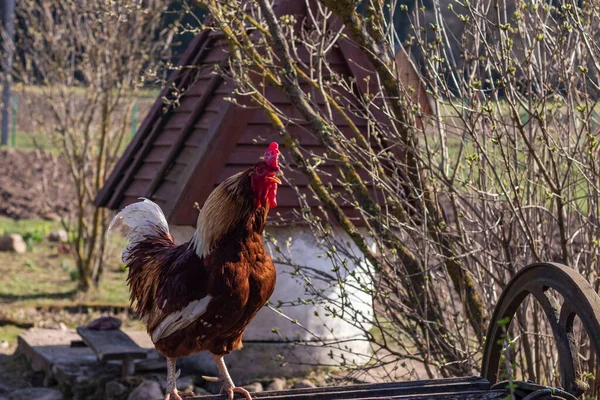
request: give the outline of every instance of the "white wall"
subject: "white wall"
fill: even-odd
[[[371,296],[361,291],[347,289],[348,297],[352,303],[352,307],[361,310],[363,322],[362,329],[357,329],[340,318],[328,316],[323,304],[312,305],[312,299],[319,300],[312,295],[303,277],[299,275],[293,276],[294,267],[277,264],[277,284],[270,301],[274,307],[280,301],[285,302],[294,301],[297,305],[290,307],[283,307],[282,311],[290,318],[285,318],[268,308],[261,309],[244,334],[244,346],[251,352],[252,342],[261,342],[261,347],[272,359],[278,354],[285,354],[286,361],[297,363],[320,364],[318,363],[334,364],[339,361],[339,354],[345,352],[341,350],[334,351],[334,361],[330,357],[331,347],[293,346],[284,338],[308,340],[319,346],[324,341],[330,343],[344,341],[343,348],[352,350],[344,356],[360,361],[352,353],[370,354],[370,348],[362,332],[371,328],[370,322],[373,313]],[[320,247],[308,228],[304,227],[285,228],[279,227],[268,227],[267,232],[275,238],[281,249],[296,263],[333,276],[332,263],[325,255],[325,250]],[[340,291],[336,281],[322,280],[312,277],[311,282],[316,289],[323,291],[322,295],[334,300],[339,299]],[[189,240],[194,231],[192,227],[173,227],[171,232],[178,243]],[[356,270],[358,279],[366,281],[366,267],[364,264]],[[265,246],[274,259],[279,257],[272,244],[265,239]],[[342,231],[335,231],[336,237],[350,241]],[[357,278],[341,276],[347,279],[346,287]],[[343,319],[353,319],[356,317],[346,313]],[[286,242],[291,237],[291,247],[286,248]],[[265,351],[265,342],[269,342],[269,351]],[[298,299],[304,299],[309,304],[301,304]],[[273,333],[272,328],[278,328],[279,334]],[[297,320],[299,324],[292,323],[289,319]],[[348,265],[351,270],[356,265]],[[360,254],[353,246],[356,254]],[[237,359],[244,359],[233,355]]]

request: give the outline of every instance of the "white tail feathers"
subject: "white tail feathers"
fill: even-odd
[[[127,264],[129,261],[130,252],[137,243],[152,236],[156,235],[155,228],[169,234],[169,228],[165,217],[159,206],[155,203],[147,199],[143,199],[143,201],[137,202],[130,205],[121,210],[112,220],[108,228],[107,234],[118,220],[124,220],[125,224],[131,228],[127,235],[129,243],[122,252],[122,261]]]

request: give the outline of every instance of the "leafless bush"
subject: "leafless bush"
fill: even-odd
[[[161,27],[161,19],[170,2],[129,0],[110,1],[48,0],[26,0],[17,3],[16,12],[18,31],[15,47],[19,56],[15,71],[18,79],[26,85],[37,85],[42,95],[35,97],[44,113],[32,113],[31,117],[38,128],[53,139],[69,167],[69,178],[75,188],[75,216],[66,222],[73,235],[72,246],[79,273],[79,288],[84,291],[99,283],[102,273],[108,215],[107,210],[93,206],[92,201],[103,184],[121,152],[129,129],[132,99],[147,77],[153,75],[157,64],[168,54],[173,31]],[[27,108],[35,110],[35,103]]]
[[[329,298],[308,282],[307,287],[325,309],[361,329],[374,348],[367,367],[388,368],[387,378],[398,378],[392,367],[410,359],[422,364],[428,377],[470,374],[477,370],[489,315],[507,281],[522,267],[534,261],[558,261],[576,268],[598,288],[599,192],[597,109],[600,59],[596,28],[600,25],[600,6],[592,2],[496,1],[486,0],[441,2],[436,0],[425,17],[418,1],[408,39],[400,44],[388,13],[406,12],[407,7],[376,0],[367,1],[362,13],[351,0],[323,0],[308,4],[312,12],[301,22],[290,16],[276,17],[268,0],[242,2],[203,0],[212,15],[212,27],[226,36],[233,52],[229,66],[221,71],[237,85],[239,98],[245,95],[262,107],[281,132],[299,170],[305,174],[326,216],[313,215],[304,198],[299,198],[305,219],[332,263],[332,274],[320,277],[339,287],[341,297]],[[516,361],[525,375],[535,373],[539,382],[557,383],[549,329],[538,306],[524,309],[509,331],[520,345]],[[394,49],[402,45],[422,54],[422,78],[432,99],[433,117],[426,117],[412,94],[419,88],[407,86],[397,73]],[[332,68],[327,58],[340,40],[350,40],[364,51],[375,69],[366,82],[356,82]],[[300,122],[325,147],[326,155],[310,153],[288,134],[286,127]],[[268,101],[264,87],[269,85],[283,90],[302,117],[298,121]],[[358,291],[373,296],[374,321],[362,316],[353,298]],[[340,194],[323,182],[320,165],[336,165],[336,178],[345,188]],[[449,31],[440,9],[448,6],[462,25]],[[279,261],[296,266],[296,272],[311,277],[311,269],[286,256],[282,249]],[[343,117],[352,134],[340,130],[333,119]],[[353,280],[352,263],[366,280]],[[341,206],[353,206],[357,219],[344,212]],[[341,226],[346,236],[334,235],[332,225]],[[352,122],[366,119],[364,130]]]

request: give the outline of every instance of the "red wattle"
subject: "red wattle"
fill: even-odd
[[[268,192],[267,196],[270,208],[275,208],[277,205],[277,198],[276,200],[277,192],[277,184],[275,184],[271,186],[269,191]]]

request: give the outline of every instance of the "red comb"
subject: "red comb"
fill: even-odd
[[[263,157],[268,166],[273,169],[279,170],[278,159],[280,155],[280,153],[278,149],[278,145],[276,142],[272,142],[269,146],[267,150],[265,152]]]

